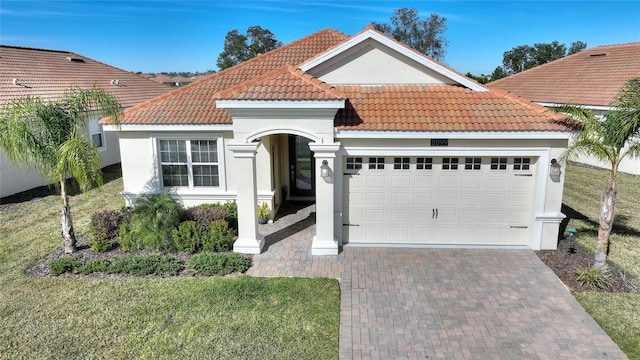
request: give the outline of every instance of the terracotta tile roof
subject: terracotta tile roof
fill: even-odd
[[[348,39],[348,36],[331,29],[325,29],[237,65],[206,77],[164,95],[125,111],[123,124],[231,124],[231,119],[226,110],[216,108],[213,95],[226,89],[287,65],[297,65]]]
[[[213,98],[217,99],[250,100],[322,100],[347,99],[344,95],[331,86],[320,80],[290,65],[286,66],[227,89],[221,92],[214,94]]]
[[[347,108],[338,112],[335,125],[342,130],[413,131],[566,131],[570,129],[563,116],[552,112],[546,108],[503,91],[493,90],[486,92],[478,92],[461,87],[446,85],[388,85],[386,86],[336,86],[350,99]]]
[[[166,93],[172,89],[168,86],[162,85],[142,77],[72,52],[0,45],[0,105],[13,99],[27,95],[36,95],[48,100],[58,99],[72,84],[85,88],[90,88],[95,84],[99,87],[110,92],[116,96],[124,107],[129,107]],[[118,85],[112,84],[112,80],[118,80]],[[12,79],[18,79],[15,86]]]
[[[454,85],[441,85],[331,86],[300,70],[297,66],[347,41],[350,37],[332,30],[324,30],[215,74],[127,110],[123,122],[127,124],[230,124],[232,120],[226,109],[216,109],[215,100],[311,100],[348,99],[346,109],[338,112],[335,122],[336,127],[345,130],[448,131],[567,131],[572,128],[564,122],[564,117],[532,102],[500,90],[481,92]]]
[[[490,83],[487,87],[507,90],[538,102],[607,106],[614,98],[628,79],[640,76],[640,42],[624,44],[601,46],[595,47]]]

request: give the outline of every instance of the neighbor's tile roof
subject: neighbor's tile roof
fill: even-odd
[[[629,78],[640,77],[640,42],[624,44],[600,46],[589,49],[496,81],[488,84],[487,87],[504,89],[538,102],[603,106],[609,105]]]
[[[298,65],[311,58],[347,40],[348,36],[334,30],[328,28],[232,67],[211,75],[126,111],[122,120],[123,124],[231,124],[231,118],[226,110],[216,108],[213,95],[234,86],[253,79],[259,76],[287,65]]]
[[[289,100],[293,101],[300,100],[330,100],[347,99],[344,95],[331,86],[320,80],[290,65],[286,66],[227,89],[214,95],[213,99],[236,100]]]
[[[39,96],[47,100],[54,100],[59,98],[70,86],[74,85],[84,88],[90,88],[95,84],[99,87],[110,92],[117,97],[123,107],[130,107],[168,92],[171,88],[126,71],[111,66],[72,52],[0,45],[0,105],[16,98],[28,95]],[[119,80],[119,85],[112,85],[111,80]],[[17,85],[13,85],[13,79],[17,79]]]
[[[530,101],[498,90],[493,90],[486,92],[478,92],[461,87],[446,85],[388,85],[384,86],[337,86],[338,90],[344,93],[349,99],[346,109],[339,111],[336,117],[336,125],[340,130],[415,131],[567,131],[565,117]]]

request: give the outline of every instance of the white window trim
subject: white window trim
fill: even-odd
[[[187,194],[211,194],[226,193],[226,174],[224,144],[224,139],[221,133],[177,133],[173,134],[163,133],[161,134],[151,134],[153,150],[153,156],[157,177],[158,190],[167,191],[180,195]],[[216,141],[218,157],[218,174],[219,186],[215,187],[193,186],[193,171],[188,165],[189,187],[164,187],[162,183],[162,164],[160,158],[159,140],[170,140],[193,141],[203,140]],[[191,158],[190,146],[187,150],[187,158]],[[191,163],[189,159],[188,163]]]
[[[100,118],[89,118],[86,125],[86,131],[88,134],[88,138],[90,142],[94,145],[99,152],[106,152],[107,148],[105,131],[103,127],[99,122]],[[93,135],[100,134],[102,141],[102,146],[96,146],[93,140]],[[99,130],[97,131],[92,131],[92,122],[96,122]]]

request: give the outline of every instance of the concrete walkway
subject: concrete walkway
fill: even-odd
[[[247,274],[258,276],[332,277],[340,279],[341,297],[339,359],[628,359],[618,347],[584,310],[554,274],[530,250],[426,249],[345,247],[338,256],[310,256],[311,242],[315,229],[313,205],[278,219],[274,224],[260,226],[260,233],[267,234],[264,254],[254,256],[254,264]]]

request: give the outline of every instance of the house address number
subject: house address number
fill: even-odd
[[[431,146],[448,146],[448,139],[431,139]]]

